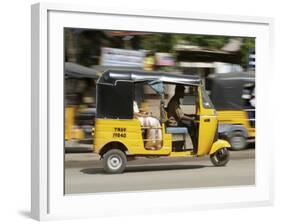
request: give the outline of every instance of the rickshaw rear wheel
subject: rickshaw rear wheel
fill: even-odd
[[[106,173],[116,174],[121,173],[125,170],[126,166],[127,160],[125,153],[119,149],[110,149],[110,150],[106,152],[103,156],[103,167]]]
[[[214,166],[224,166],[228,163],[229,159],[229,152],[227,148],[222,148],[218,150],[214,153],[210,155],[210,159]]]

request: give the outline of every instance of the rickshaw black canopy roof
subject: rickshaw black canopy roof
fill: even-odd
[[[201,80],[199,76],[195,75],[189,75],[175,74],[163,72],[150,72],[134,70],[135,71],[129,70],[107,70],[107,71],[103,73],[101,77],[98,81],[99,84],[109,84],[116,85],[116,82],[122,81],[135,82],[141,82],[158,81],[166,83],[174,84],[193,85],[197,86],[201,85]]]
[[[243,90],[247,85],[255,85],[255,74],[247,72],[238,72],[236,73],[230,73],[212,74],[207,78],[207,82],[206,89],[210,91],[210,97],[214,105],[217,110],[235,110],[246,109],[242,98]]]
[[[92,68],[86,67],[75,63],[69,62],[65,62],[64,72],[66,76],[66,77],[73,78],[84,78],[97,79],[100,77],[97,75],[98,71]]]
[[[198,76],[188,75],[183,75],[173,74],[161,72],[150,72],[130,70],[108,70],[104,72],[97,82],[97,118],[125,119],[133,119],[133,107],[134,93],[135,83],[145,82],[149,82],[158,81],[171,84],[177,84],[198,86],[201,85],[201,81]]]

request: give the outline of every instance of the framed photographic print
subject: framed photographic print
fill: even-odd
[[[41,220],[61,218],[95,217],[162,212],[179,212],[196,209],[255,206],[272,204],[273,199],[272,152],[269,130],[268,101],[265,94],[270,88],[270,80],[265,77],[271,74],[272,39],[273,19],[250,17],[193,13],[115,9],[98,9],[93,7],[39,3],[32,6],[32,197],[32,217]]]

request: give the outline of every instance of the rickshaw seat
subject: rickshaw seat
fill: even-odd
[[[166,129],[166,133],[171,134],[178,134],[183,135],[184,139],[184,147],[187,148],[186,145],[186,137],[188,133],[188,129],[185,127],[167,127]]]
[[[170,134],[188,134],[188,129],[184,127],[167,127],[166,130],[167,133]]]

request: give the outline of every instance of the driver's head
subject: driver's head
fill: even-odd
[[[181,98],[185,97],[184,96],[185,88],[183,85],[177,85],[175,89],[175,95]]]

